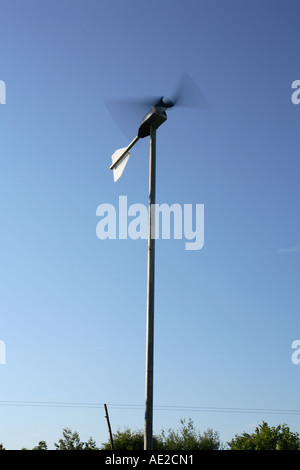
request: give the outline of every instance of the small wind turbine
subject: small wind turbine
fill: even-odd
[[[148,242],[148,261],[147,284],[147,319],[146,342],[146,369],[145,400],[145,422],[144,445],[144,450],[152,450],[153,446],[153,368],[154,346],[154,284],[155,262],[155,216],[154,212],[155,196],[156,174],[156,131],[167,119],[166,110],[177,106],[186,107],[207,108],[209,105],[205,97],[195,82],[185,73],[172,100],[164,96],[148,99],[143,99],[135,103],[134,100],[130,101],[129,106],[139,105],[151,107],[150,111],[141,120],[137,135],[127,147],[116,150],[112,156],[112,164],[110,168],[113,172],[114,181],[116,182],[121,176],[130,157],[130,150],[140,138],[150,137],[149,189],[149,211]],[[122,109],[122,101],[106,103],[112,114],[117,110],[117,113]]]

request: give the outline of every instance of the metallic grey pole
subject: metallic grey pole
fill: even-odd
[[[155,187],[156,165],[156,126],[152,123],[150,131],[150,151],[149,174],[149,223],[148,246],[148,263],[147,308],[146,352],[146,372],[145,395],[145,421],[144,450],[153,450],[153,370],[154,348],[154,281],[155,259],[155,213],[154,209],[155,199]]]

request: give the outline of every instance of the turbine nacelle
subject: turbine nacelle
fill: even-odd
[[[106,105],[108,110],[119,126],[128,137],[132,138],[133,132],[136,132],[136,128],[139,118],[144,115],[140,123],[139,130],[139,137],[145,137],[149,135],[149,127],[150,123],[157,123],[158,128],[166,119],[166,110],[176,107],[181,108],[208,108],[209,104],[200,88],[188,74],[184,74],[170,98],[160,95],[137,98],[106,100]],[[144,114],[150,109],[146,115]]]
[[[126,123],[130,122],[130,117],[133,117],[132,110],[137,109],[143,110],[143,113],[150,108],[150,110],[142,119],[139,126],[137,135],[131,143],[127,147],[117,150],[112,156],[112,164],[109,169],[113,170],[114,181],[118,180],[122,174],[129,159],[130,155],[130,150],[140,138],[150,136],[151,128],[156,130],[159,127],[167,120],[166,110],[174,107],[205,108],[210,107],[204,95],[196,83],[186,73],[181,80],[177,89],[173,94],[171,100],[166,96],[149,97],[136,100],[121,100],[106,101],[106,105],[112,114],[116,119],[123,114],[124,118],[121,122]]]
[[[138,136],[139,138],[143,138],[150,135],[150,131],[151,125],[155,124],[156,129],[161,125],[167,120],[167,115],[165,109],[167,109],[163,106],[162,106],[157,105],[153,106],[150,112],[146,114],[142,120],[141,121],[140,126],[138,130]]]

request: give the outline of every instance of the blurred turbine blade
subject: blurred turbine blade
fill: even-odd
[[[175,91],[170,99],[163,96],[149,96],[137,98],[113,99],[109,99],[105,100],[106,107],[112,117],[118,126],[127,137],[132,139],[132,136],[137,134],[142,118],[150,111],[153,106],[158,105],[167,109],[174,106],[196,108],[210,108],[209,103],[204,94],[196,82],[186,73],[182,77]]]
[[[119,128],[125,135],[127,138],[132,139],[133,136],[136,135],[139,123],[139,116],[136,116],[136,113],[133,109],[130,101],[120,100],[106,100],[105,103],[107,109],[116,124]]]
[[[105,104],[107,109],[117,125],[121,130],[128,138],[132,138],[133,135],[136,135],[141,120],[148,111],[159,101],[161,97],[153,96],[151,97],[143,97],[140,99],[133,98],[123,99],[111,99],[105,100]]]
[[[210,104],[202,91],[196,82],[186,73],[185,73],[181,79],[172,97],[172,101],[175,106],[197,108],[209,108]]]

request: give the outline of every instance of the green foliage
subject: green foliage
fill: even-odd
[[[48,449],[47,445],[45,441],[40,441],[38,445],[33,448],[32,450],[48,450]]]
[[[153,435],[153,450],[216,450],[220,448],[220,443],[219,434],[209,429],[202,435],[196,431],[192,420],[190,419],[187,424],[182,419],[180,429],[176,431],[169,429],[168,432],[162,431],[160,435]],[[144,446],[144,435],[142,431],[132,432],[127,428],[123,431],[118,430],[113,436],[114,450],[143,450]],[[107,442],[102,444],[101,450],[107,450],[111,449],[110,443]]]
[[[231,450],[300,450],[300,443],[299,434],[290,431],[289,427],[285,424],[275,427],[271,427],[265,422],[264,422],[256,428],[253,434],[244,433],[241,435],[236,435],[234,439],[230,442],[228,444]]]
[[[177,431],[172,431],[170,428],[167,435],[164,430],[161,433],[161,438],[164,444],[163,450],[218,450],[221,445],[218,432],[214,432],[212,429],[208,429],[202,436],[198,430],[197,432],[195,428],[192,420],[190,418],[186,425],[185,420],[181,420],[181,428]]]
[[[56,450],[98,450],[95,441],[90,437],[88,441],[86,442],[81,442],[78,434],[76,431],[72,433],[72,432],[69,428],[65,428],[63,431],[63,438],[59,440],[59,443],[54,443]]]
[[[122,432],[119,430],[115,433],[113,433],[113,440],[114,450],[139,450],[143,449],[143,435],[141,431],[131,432],[130,428],[125,428]],[[110,450],[111,446],[110,442],[107,442],[102,444],[101,450]]]
[[[197,450],[221,450],[223,447],[220,441],[219,433],[209,429],[202,434],[196,429],[191,418],[186,424],[186,420],[181,420],[179,430],[175,430],[169,429],[166,433],[163,429],[159,435],[153,435],[153,446],[154,450],[167,451],[174,450],[178,451]],[[298,433],[291,431],[289,427],[285,424],[274,427],[269,426],[266,422],[261,423],[252,434],[244,433],[240,435],[236,435],[234,439],[227,443],[230,450],[300,450],[300,438]],[[111,448],[109,441],[102,444],[101,449],[97,448],[96,443],[90,436],[88,442],[82,442],[77,431],[73,432],[68,428],[64,428],[62,437],[57,443],[54,443],[56,450],[110,450]],[[127,450],[132,451],[144,449],[144,434],[141,430],[133,431],[126,427],[123,432],[119,430],[113,434],[114,450]],[[31,450],[49,450],[45,441],[41,441]],[[5,450],[4,444],[0,444],[0,450]],[[24,448],[21,450],[28,450]]]
[[[132,432],[129,428],[125,428],[124,431],[117,430],[117,432],[113,434],[113,438],[114,450],[144,450],[144,433],[140,430]],[[162,449],[162,444],[157,436],[153,436],[153,444],[154,450]],[[101,450],[111,450],[111,446],[110,441],[102,444]]]

